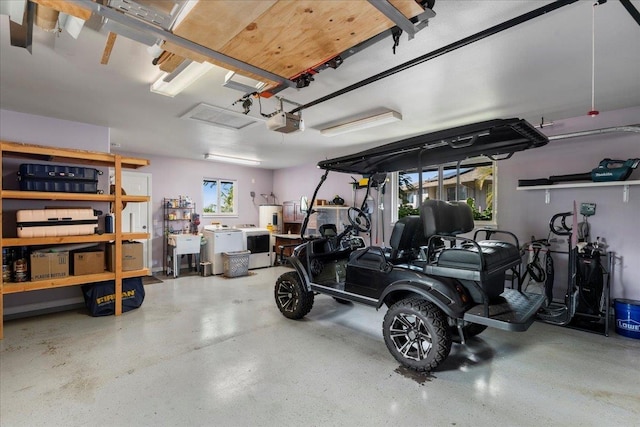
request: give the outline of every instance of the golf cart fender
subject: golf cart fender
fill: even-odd
[[[297,257],[291,257],[287,259],[287,260],[294,269],[295,269],[299,276],[303,281],[305,288],[309,291],[311,291],[310,283],[310,279],[304,266],[301,262]]]
[[[392,297],[394,293],[399,293],[403,294],[412,293],[422,297],[436,305],[439,308],[448,316],[454,318],[458,318],[462,317],[467,305],[463,300],[463,296],[459,293],[465,290],[459,286],[449,286],[439,281],[433,279],[428,282],[419,282],[408,280],[404,280],[398,281],[388,286],[381,295],[376,308],[378,309],[387,301],[388,297]],[[392,302],[395,298],[389,298]]]

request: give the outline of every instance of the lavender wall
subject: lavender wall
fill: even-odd
[[[550,142],[546,147],[515,154],[512,159],[499,163],[498,170],[499,197],[498,202],[500,228],[514,231],[522,241],[528,240],[532,234],[540,238],[547,237],[549,220],[554,213],[572,211],[574,199],[578,205],[582,202],[597,203],[596,215],[589,219],[593,240],[597,236],[604,237],[609,247],[616,255],[612,293],[613,298],[629,298],[640,300],[640,247],[636,241],[640,236],[638,217],[640,210],[640,186],[630,186],[630,201],[623,204],[623,187],[552,189],[550,204],[545,204],[545,190],[516,191],[518,179],[541,178],[558,175],[589,172],[604,158],[624,159],[640,157],[640,133],[612,133]],[[585,116],[556,122],[544,130],[547,135],[556,135],[579,131],[636,124],[640,123],[640,107],[602,113],[594,118]],[[558,256],[560,262],[556,269],[556,294],[561,295],[562,290],[566,288],[566,261]],[[640,171],[636,170],[629,180],[640,179]],[[566,250],[564,245],[558,249]]]
[[[278,202],[293,200],[300,200],[301,196],[307,196],[310,200],[317,185],[324,171],[318,168],[316,163],[310,163],[305,165],[283,169],[275,170],[273,177],[273,184],[274,192],[278,197]],[[340,195],[348,205],[352,205],[353,196],[351,175],[332,172],[328,175],[327,179],[319,191],[317,198],[321,199],[332,200],[336,195]],[[357,179],[361,176],[353,176]]]
[[[259,224],[259,205],[265,203],[265,199],[260,194],[271,194],[273,186],[273,170],[240,166],[203,160],[199,161],[126,153],[135,156],[150,159],[150,166],[139,169],[139,172],[150,173],[152,177],[152,196],[153,222],[152,233],[153,263],[151,267],[154,272],[162,269],[164,225],[162,203],[163,198],[176,198],[181,195],[191,197],[196,204],[196,212],[202,214],[202,178],[221,178],[237,180],[238,216],[234,217],[201,217],[201,227],[214,221],[230,226],[235,226],[239,224]],[[255,198],[251,199],[250,192],[255,192]]]
[[[109,152],[109,128],[97,126],[4,110],[0,110],[0,139],[8,141],[105,152]],[[17,313],[47,309],[54,307],[83,304],[83,298],[79,287],[67,287],[61,288],[16,294],[9,294],[4,296],[5,315],[11,315]],[[18,160],[10,159],[3,163],[3,182],[7,187],[12,187],[16,180],[16,175]],[[5,200],[3,204],[3,212],[11,212],[18,208],[24,208],[27,204],[21,201]],[[103,186],[107,186],[105,173],[105,178]],[[4,235],[8,235],[10,230],[6,230]],[[3,214],[3,227],[5,223]]]

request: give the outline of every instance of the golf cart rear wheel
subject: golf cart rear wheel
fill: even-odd
[[[487,326],[469,322],[465,322],[465,324],[462,329],[466,340],[467,339],[474,337],[478,335],[488,328]],[[457,326],[450,324],[449,328],[452,341],[456,343],[460,343],[461,341]]]
[[[408,298],[395,303],[387,312],[383,322],[383,333],[386,345],[393,356],[403,365],[417,371],[430,371],[434,369],[446,359],[451,349],[451,339],[445,314],[432,303],[420,298]]]
[[[288,272],[283,274],[277,279],[274,292],[276,303],[281,313],[286,317],[292,319],[302,319],[311,309],[314,302],[314,294],[305,288],[297,272]]]

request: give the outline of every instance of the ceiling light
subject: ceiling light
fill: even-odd
[[[245,165],[260,165],[261,162],[257,160],[243,158],[233,157],[209,153],[204,155],[205,160],[211,160],[223,162],[230,163]]]
[[[390,110],[383,113],[371,116],[345,123],[320,130],[323,136],[334,136],[346,133],[382,125],[402,120],[402,115],[396,111]]]
[[[214,65],[208,62],[204,61],[202,63],[192,62],[176,75],[175,74],[163,73],[161,77],[151,85],[150,91],[156,93],[161,94],[166,96],[173,97],[181,92],[212,69]]]
[[[225,87],[237,90],[247,94],[259,92],[266,87],[266,83],[248,77],[242,76],[238,74],[233,71],[229,71],[225,76],[225,79],[223,85]]]

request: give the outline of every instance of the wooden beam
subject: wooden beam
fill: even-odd
[[[64,0],[29,0],[32,2],[42,6],[48,7],[55,10],[81,19],[85,21],[89,19],[92,14],[91,10],[85,8],[74,3]]]
[[[165,72],[172,73],[186,58],[170,53],[168,57],[160,65],[160,69]]]
[[[109,32],[106,44],[103,53],[101,60],[101,64],[105,66],[108,62],[117,36],[117,33]]]
[[[53,9],[41,5],[37,5],[36,10],[35,25],[45,30],[52,30],[56,28],[59,15],[59,12]]]

